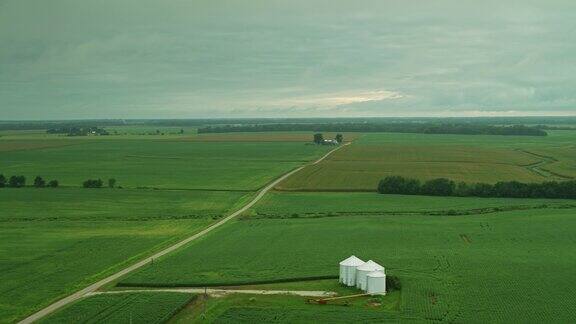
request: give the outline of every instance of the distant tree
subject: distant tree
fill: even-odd
[[[116,179],[112,178],[108,179],[108,187],[110,188],[114,188],[116,184]]]
[[[456,187],[454,182],[448,179],[444,178],[439,178],[427,181],[423,185],[421,190],[423,194],[439,196],[451,196],[454,194]]]
[[[461,182],[456,185],[453,181],[443,178],[439,178],[427,181],[422,185],[418,180],[397,176],[390,176],[381,180],[378,185],[378,192],[384,194],[416,194],[440,196],[460,196],[493,197],[528,198],[545,198],[568,199],[576,199],[576,180],[562,181],[561,182],[553,181],[541,183],[522,183],[517,181],[499,182],[493,185],[484,183],[469,184]]]
[[[525,198],[530,197],[530,186],[526,184],[515,181],[511,181],[509,182],[500,182],[496,183],[493,187],[493,192],[496,196],[503,197],[510,197]]]
[[[454,194],[457,196],[463,197],[470,196],[471,190],[470,185],[464,182],[459,182],[456,187]]]
[[[103,185],[103,181],[100,179],[95,179],[97,180],[91,179],[90,179],[83,182],[83,187],[86,188],[101,188]]]
[[[46,182],[42,177],[38,176],[36,176],[34,180],[34,187],[38,188],[42,188],[46,186]]]
[[[55,188],[59,186],[59,181],[57,180],[53,180],[49,181],[47,185],[48,187]]]
[[[180,134],[184,134],[184,129],[181,129],[180,132]]]
[[[314,134],[314,138],[313,139],[314,143],[318,144],[322,144],[323,140],[324,142],[323,134],[319,133],[315,133],[317,134]]]
[[[23,176],[11,176],[9,180],[9,186],[15,188],[19,188],[25,186],[26,180],[27,179]]]
[[[6,186],[7,179],[6,178],[3,174],[0,174],[0,188],[2,188]]]
[[[448,123],[426,122],[349,122],[327,123],[311,123],[241,124],[228,125],[208,126],[198,128],[197,133],[217,133],[240,132],[259,132],[282,131],[304,131],[327,132],[383,132],[406,133],[445,134],[482,135],[512,135],[535,136],[547,136],[547,132],[537,127],[518,125],[511,126],[501,125],[498,126],[475,123]]]
[[[398,277],[396,276],[391,275],[387,275],[386,278],[386,287],[388,291],[394,291],[401,290],[401,283]]]
[[[470,194],[472,196],[484,197],[488,197],[493,196],[493,186],[489,184],[483,183],[478,183],[471,185]]]
[[[378,188],[378,193],[389,194],[398,194],[415,195],[420,193],[420,182],[415,179],[410,179],[399,176],[389,176],[380,181]]]
[[[343,141],[343,135],[341,134],[337,134],[335,138],[335,139],[338,143],[342,143]]]

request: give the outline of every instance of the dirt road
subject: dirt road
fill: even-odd
[[[177,293],[189,293],[214,295],[215,296],[222,296],[232,294],[244,294],[267,295],[287,295],[307,297],[332,297],[338,295],[334,292],[326,291],[311,291],[289,290],[265,290],[243,289],[224,289],[206,288],[208,289],[200,288],[173,288],[169,289],[150,289],[106,291],[99,291],[88,293],[86,296],[109,294],[135,293],[142,292],[154,292]]]

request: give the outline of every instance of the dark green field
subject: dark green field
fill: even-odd
[[[194,295],[178,293],[174,294],[170,293],[146,293],[134,293],[103,295],[98,295],[87,297],[81,301],[41,321],[41,323],[145,323],[164,323],[168,320],[178,311],[194,298]]]
[[[377,260],[386,266],[387,272],[400,277],[402,284],[401,308],[397,315],[404,320],[463,322],[523,322],[542,321],[553,318],[561,322],[570,322],[576,315],[571,309],[576,309],[572,296],[576,283],[571,274],[576,264],[576,250],[570,248],[576,238],[572,230],[576,224],[576,219],[572,217],[576,208],[502,212],[482,215],[452,216],[379,215],[367,216],[345,216],[299,219],[243,219],[211,234],[205,239],[164,259],[153,267],[148,267],[124,279],[120,284],[139,285],[165,285],[239,284],[266,279],[292,278],[338,274],[337,262],[351,254]],[[419,206],[419,197],[412,197],[414,206]],[[308,201],[315,201],[316,194],[308,194]],[[292,212],[289,207],[284,207],[286,214]],[[355,199],[347,199],[348,204],[354,204]],[[308,285],[304,282],[301,287],[304,291]],[[310,204],[309,211],[316,211]]]

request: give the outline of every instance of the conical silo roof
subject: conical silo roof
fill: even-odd
[[[358,267],[357,269],[363,271],[382,271],[384,268],[382,266],[375,262],[371,260],[370,260],[359,266]]]
[[[348,258],[344,260],[339,263],[340,265],[349,266],[359,266],[365,263],[364,261],[360,259],[353,255]]]

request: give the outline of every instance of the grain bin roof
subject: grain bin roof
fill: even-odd
[[[364,262],[364,261],[360,259],[353,255],[348,258],[344,260],[339,263],[340,265],[351,266],[359,266],[365,263]]]
[[[365,263],[357,267],[358,270],[367,271],[380,271],[384,269],[382,266],[375,262],[371,260],[370,260]]]

